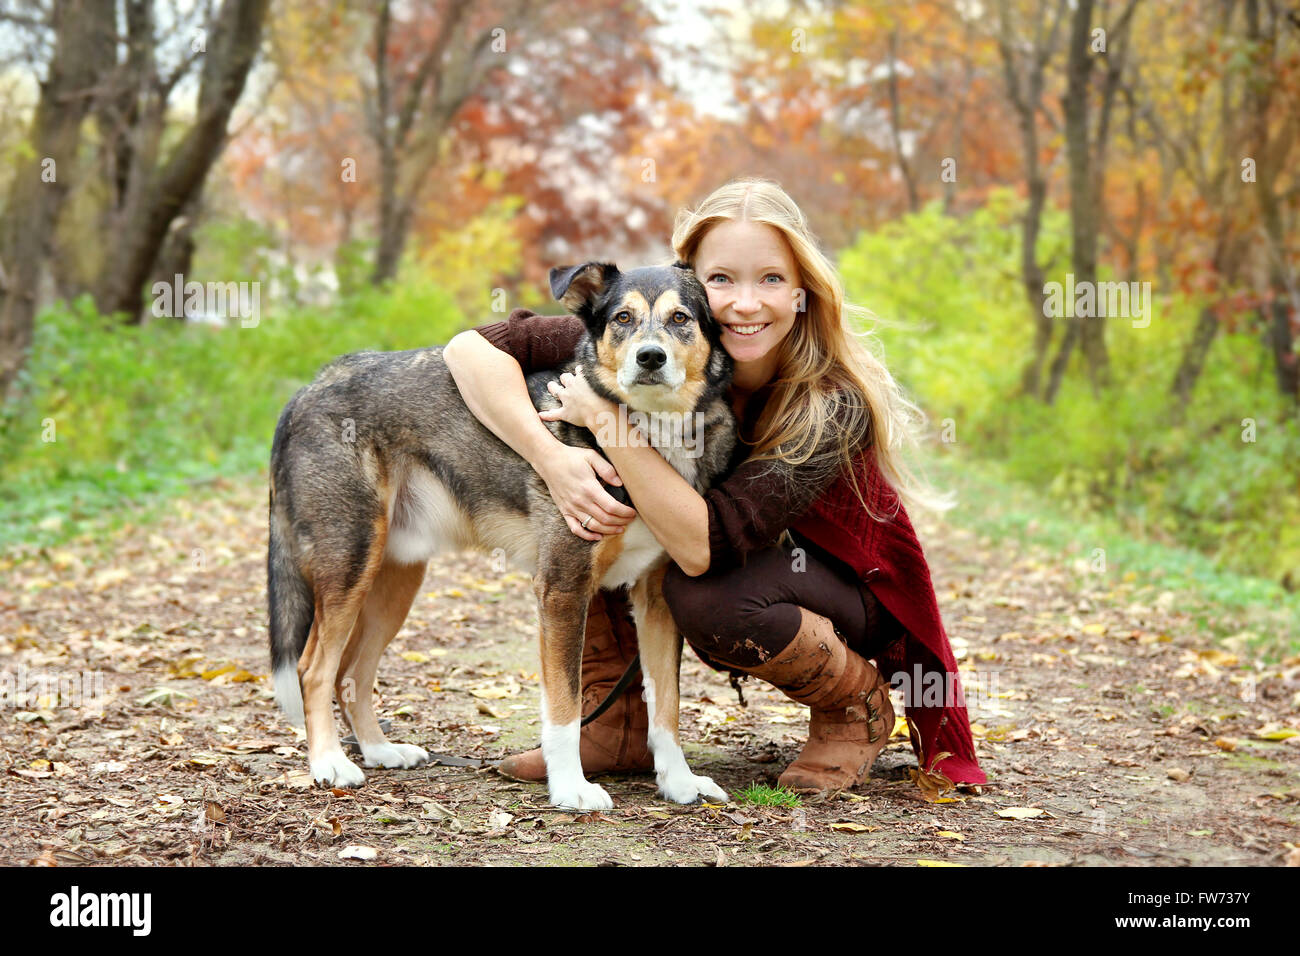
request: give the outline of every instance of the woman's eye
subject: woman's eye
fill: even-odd
[[[712,282],[717,281],[727,281],[728,277],[722,274],[714,274],[710,276],[708,281]]]
[[[777,283],[785,281],[782,276],[778,274],[772,273],[765,276],[765,280],[770,279],[776,279]]]

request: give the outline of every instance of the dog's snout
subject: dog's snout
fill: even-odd
[[[662,347],[655,345],[646,345],[638,349],[636,356],[637,363],[641,368],[652,371],[660,369],[667,362],[667,355]]]

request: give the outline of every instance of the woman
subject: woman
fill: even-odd
[[[807,745],[778,781],[790,789],[819,791],[850,787],[862,781],[895,727],[888,684],[868,659],[876,657],[903,688],[913,746],[923,767],[959,783],[983,783],[952,653],[935,602],[929,571],[902,503],[934,504],[902,464],[898,447],[913,434],[919,415],[882,364],[845,329],[843,287],[791,198],[774,182],[745,178],[720,187],[695,210],[680,213],[673,236],[674,251],[702,280],[736,370],[730,396],[742,427],[729,477],[701,496],[650,446],[602,444],[609,462],[592,450],[564,447],[541,422],[560,418],[588,428],[615,408],[590,390],[581,374],[566,373],[549,387],[562,407],[538,414],[528,397],[522,374],[556,366],[571,358],[583,324],[573,316],[541,317],[523,310],[455,337],[444,356],[471,411],[539,471],[573,533],[589,540],[620,532],[638,513],[607,495],[598,479],[624,485],[644,520],[673,560],[664,579],[664,595],[686,641],[709,666],[764,679],[811,709]],[[635,630],[622,592],[600,591],[590,608],[583,668],[584,713],[604,698],[635,653]],[[647,714],[635,683],[614,707],[582,729],[581,758],[586,773],[654,768],[645,742]],[[521,779],[546,779],[540,749],[506,758],[501,771]]]

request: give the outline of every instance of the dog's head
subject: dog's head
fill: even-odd
[[[550,271],[551,290],[556,299],[584,321],[592,344],[595,361],[589,380],[609,397],[641,410],[691,411],[706,391],[726,388],[734,365],[721,343],[721,330],[709,308],[707,292],[690,267],[680,261],[672,266],[639,268],[624,273],[611,263],[589,262],[581,265],[556,267]]]

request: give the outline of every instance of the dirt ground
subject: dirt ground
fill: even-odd
[[[934,794],[913,781],[916,764],[902,721],[870,780],[852,791],[789,808],[746,804],[676,806],[657,797],[652,775],[595,778],[616,798],[614,811],[578,815],[547,808],[545,786],[510,782],[493,771],[437,766],[408,770],[371,769],[356,792],[318,789],[309,782],[303,737],[282,722],[269,689],[265,599],[266,487],[255,479],[216,485],[104,540],[0,559],[0,759],[5,797],[0,827],[0,862],[57,865],[726,865],[1300,865],[1300,657],[1266,667],[1250,657],[1242,640],[1212,643],[1171,593],[1137,579],[1107,591],[1062,557],[983,539],[952,524],[920,523],[942,611],[962,667],[986,787]],[[394,722],[393,738],[439,752],[492,759],[535,744],[539,733],[535,604],[525,575],[493,572],[488,557],[468,554],[431,564],[417,605],[380,666],[381,714]],[[807,714],[770,687],[746,681],[744,708],[726,679],[684,652],[682,738],[693,767],[733,794],[752,783],[772,783],[801,747]],[[42,693],[43,678],[62,679],[60,697]]]

